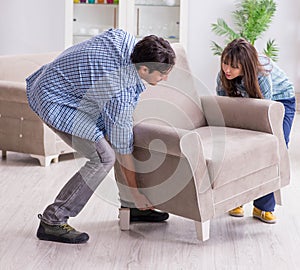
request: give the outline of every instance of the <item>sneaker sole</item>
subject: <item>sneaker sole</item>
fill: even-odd
[[[73,240],[65,238],[52,236],[50,235],[37,235],[37,237],[39,240],[48,241],[58,242],[62,243],[75,244],[81,244],[86,243],[89,239],[89,237],[86,233],[82,238]]]
[[[267,220],[263,219],[260,215],[257,215],[253,214],[253,218],[259,219],[261,221],[269,224],[273,224],[276,223],[277,220]]]
[[[235,214],[229,213],[230,216],[237,217],[244,217],[244,214]]]
[[[168,219],[168,217],[161,218],[159,219],[155,219],[150,217],[146,218],[148,217],[130,217],[130,222],[142,222],[155,223],[162,222]]]

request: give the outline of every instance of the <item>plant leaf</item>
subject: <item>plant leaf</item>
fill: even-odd
[[[274,62],[278,61],[278,55],[279,49],[273,38],[272,40],[268,40],[267,45],[266,43],[266,48],[264,50],[264,54],[271,58]]]
[[[223,51],[223,48],[215,42],[213,40],[211,43],[211,48],[213,52],[214,55],[219,55],[220,57]]]
[[[233,19],[234,25],[234,29],[227,24],[224,19],[218,18],[217,23],[211,24],[212,30],[216,35],[224,37],[224,42],[227,44],[233,40],[237,38],[242,37],[249,41],[253,45],[258,38],[261,38],[263,34],[269,27],[276,11],[277,5],[274,0],[242,0],[236,4],[236,10],[232,12]],[[273,59],[276,59],[278,54],[278,48],[273,40],[268,43],[264,51]],[[214,54],[218,54],[221,47],[217,44],[213,42],[211,48]]]
[[[238,35],[232,28],[231,29],[225,21],[224,19],[219,19],[221,18],[217,19],[217,23],[213,24],[212,25],[212,31],[219,36],[231,37],[229,38],[233,39],[239,36]]]
[[[241,4],[242,13],[247,17],[247,19],[244,25],[243,34],[248,41],[253,45],[257,39],[262,36],[262,35],[269,27],[273,17],[276,10],[276,3],[272,0],[243,0]]]

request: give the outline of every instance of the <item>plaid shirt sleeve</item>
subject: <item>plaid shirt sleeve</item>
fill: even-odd
[[[258,81],[260,88],[262,94],[265,99],[271,99],[273,94],[273,90],[272,83],[271,75],[269,74],[267,75],[262,75],[258,76]]]
[[[226,92],[225,91],[222,87],[220,77],[220,73],[218,73],[216,81],[217,82],[216,91],[217,95],[220,96],[227,96]]]
[[[106,135],[112,146],[118,153],[123,154],[128,154],[132,153],[133,149],[133,112],[136,104],[135,100],[139,97],[136,95],[133,86],[124,91],[117,97],[113,98],[104,105],[103,112],[103,116],[105,128],[107,133]]]

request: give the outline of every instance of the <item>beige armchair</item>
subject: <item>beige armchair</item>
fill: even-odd
[[[280,204],[280,196],[279,189],[288,184],[290,179],[289,168],[289,161],[282,130],[282,124],[284,109],[281,103],[265,100],[222,97],[213,96],[191,76],[183,49],[179,45],[174,44],[177,57],[176,65],[169,78],[168,82],[153,88],[149,86],[142,96],[136,111],[134,132],[135,136],[134,147],[135,166],[139,188],[150,200],[156,208],[179,216],[191,219],[195,221],[198,238],[203,241],[209,239],[209,228],[210,220],[219,215],[225,213],[229,210],[272,192],[276,192],[276,200]],[[129,189],[126,185],[118,163],[115,164],[115,174],[120,191],[121,199],[125,201],[132,201]],[[129,210],[122,208],[120,212],[120,230],[129,230]]]
[[[2,157],[5,158],[8,151],[26,153],[39,160],[42,166],[48,166],[52,161],[57,162],[60,154],[72,152],[75,151],[66,144],[47,126],[36,115],[30,108],[27,101],[26,92],[25,78],[35,71],[42,65],[51,61],[57,56],[57,53],[48,53],[44,54],[19,55],[7,56],[0,56],[0,150],[2,150]]]

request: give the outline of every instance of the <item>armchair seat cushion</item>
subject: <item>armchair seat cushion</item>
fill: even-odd
[[[208,170],[213,188],[217,188],[241,178],[272,166],[276,169],[277,176],[279,173],[279,168],[273,166],[279,163],[279,152],[273,150],[278,148],[278,142],[276,137],[270,134],[266,133],[249,130],[224,127],[216,127],[208,126],[197,129],[196,132],[200,135]]]

